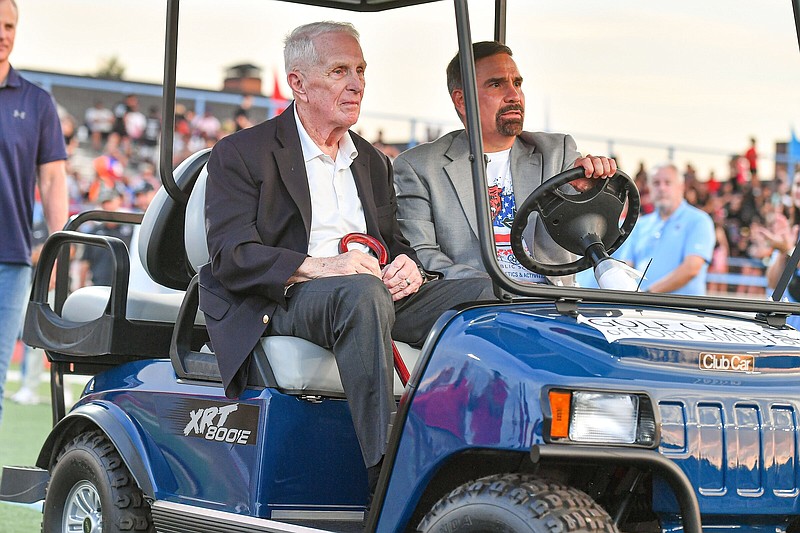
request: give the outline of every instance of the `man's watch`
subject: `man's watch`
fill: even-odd
[[[440,279],[441,275],[437,273],[430,273],[426,272],[424,268],[420,264],[416,264],[422,278],[422,284],[426,283],[426,282],[435,280]]]

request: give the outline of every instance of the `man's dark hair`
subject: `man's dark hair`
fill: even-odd
[[[513,57],[512,50],[507,46],[496,41],[482,41],[473,43],[473,54],[475,62],[483,58],[499,54],[505,54]],[[457,52],[455,56],[451,61],[446,68],[448,93],[452,94],[453,90],[462,88],[462,76],[459,55]]]

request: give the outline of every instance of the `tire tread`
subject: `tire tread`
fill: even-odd
[[[70,451],[84,451],[99,460],[99,465],[104,469],[107,480],[111,488],[111,504],[115,509],[110,513],[103,509],[104,530],[116,532],[154,532],[149,504],[133,478],[114,445],[100,429],[82,433],[74,438],[60,450],[51,468],[51,474]],[[51,478],[46,491],[50,491]],[[46,513],[48,500],[46,499]]]
[[[446,516],[473,503],[489,503],[509,509],[531,526],[531,531],[552,533],[581,532],[599,532],[614,533],[618,532],[607,512],[584,492],[560,483],[523,474],[509,473],[489,476],[461,485],[439,500],[418,526],[418,531],[426,532],[449,533],[459,530],[458,521],[450,519]]]

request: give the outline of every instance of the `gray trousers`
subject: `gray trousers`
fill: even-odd
[[[278,307],[271,318],[267,334],[297,336],[329,349],[334,353],[365,463],[369,467],[377,464],[385,453],[391,416],[396,410],[393,388],[393,362],[391,338],[417,346],[422,344],[434,323],[443,312],[459,304],[479,300],[495,299],[489,279],[471,279],[439,280],[426,283],[414,294],[395,303],[380,279],[367,273],[355,275],[319,278],[292,286],[288,291],[288,309]]]

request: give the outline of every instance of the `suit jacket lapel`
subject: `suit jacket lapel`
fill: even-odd
[[[469,156],[469,147],[466,135],[463,131],[454,137],[452,142],[445,155],[451,161],[444,166],[444,171],[449,178],[456,192],[470,227],[477,239],[478,231],[471,167]]]
[[[351,165],[351,170],[362,206],[364,213],[367,231],[371,235],[380,238],[380,233],[377,218],[377,211],[373,189],[369,169],[369,154],[362,149]]]
[[[303,155],[294,115],[294,103],[276,118],[276,137],[282,148],[274,151],[276,162],[281,180],[300,211],[305,227],[307,239],[310,235],[312,210],[309,186]]]
[[[532,144],[527,144],[517,137],[511,151],[511,165],[512,181],[516,206],[519,208],[525,200],[542,182],[543,177],[542,156],[541,152],[536,152],[536,147]]]
[[[444,166],[444,170],[451,181],[457,193],[470,226],[476,238],[478,234],[475,204],[468,144],[466,134],[462,132],[454,138],[452,144],[445,154],[451,161]],[[511,151],[511,158],[512,180],[517,207],[519,208],[524,201],[542,182],[543,175],[542,160],[542,154],[536,150],[534,145],[526,143],[518,137],[515,141]]]
[[[542,153],[536,151],[536,146],[525,142],[518,136],[511,149],[511,163],[512,183],[516,208],[519,209],[531,193],[542,183],[543,176]],[[538,217],[534,215],[530,220],[523,235],[525,241],[532,253],[535,240],[536,227],[539,223]]]

